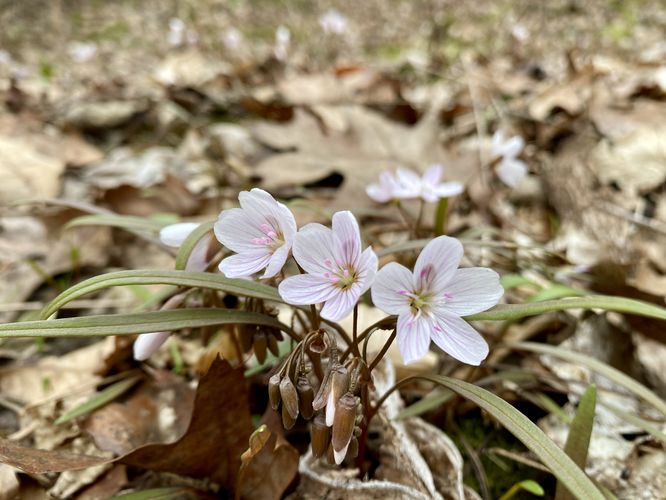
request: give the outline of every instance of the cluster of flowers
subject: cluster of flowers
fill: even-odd
[[[262,189],[253,189],[239,194],[240,207],[224,210],[213,228],[219,243],[236,253],[220,261],[219,270],[229,278],[249,278],[263,270],[262,278],[276,278],[292,255],[301,270],[299,274],[282,279],[278,288],[283,301],[293,305],[323,304],[319,313],[323,319],[340,321],[350,314],[362,295],[370,289],[374,304],[388,314],[397,315],[397,342],[405,363],[413,362],[426,355],[431,339],[442,349],[453,357],[465,363],[477,365],[487,356],[488,348],[484,338],[460,317],[483,311],[495,305],[503,293],[498,274],[487,268],[458,268],[464,249],[459,241],[443,235],[428,243],[420,254],[412,271],[397,263],[390,263],[378,270],[378,257],[370,247],[364,249],[357,220],[350,211],[334,213],[331,228],[317,223],[308,224],[298,230],[294,216],[288,208]],[[400,176],[416,193],[417,181],[421,196],[430,196],[431,190],[440,190],[437,171],[431,169],[423,177],[431,182],[412,177],[403,170]],[[135,349],[135,357],[145,359],[167,338],[165,333],[140,336]],[[170,244],[178,245],[193,227],[180,225],[164,230]],[[195,250],[192,269],[200,269],[202,250]]]

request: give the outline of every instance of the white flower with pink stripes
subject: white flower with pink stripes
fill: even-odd
[[[377,256],[370,247],[361,252],[362,245],[358,223],[350,211],[342,211],[334,214],[332,220],[332,230],[316,222],[303,227],[294,238],[293,255],[297,262],[306,273],[287,278],[279,286],[279,294],[288,304],[301,305],[325,303],[320,312],[321,317],[333,321],[339,321],[348,315],[357,303],[361,295],[369,289],[376,274],[378,263]]]
[[[276,276],[281,270],[288,258],[297,228],[293,214],[286,206],[278,202],[266,191],[257,188],[239,193],[240,208],[234,208],[223,211],[214,226],[215,235],[221,244],[237,253],[220,261],[219,268],[228,278],[248,277],[264,269],[263,279]]]
[[[488,355],[488,345],[480,334],[461,317],[484,311],[497,304],[504,291],[499,281],[499,275],[488,268],[458,268],[463,255],[463,245],[455,238],[441,236],[429,242],[418,257],[413,272],[398,263],[389,263],[379,271],[371,291],[374,304],[388,314],[398,315],[397,328],[397,342],[404,361],[409,364],[423,357],[428,351],[431,340],[449,355],[467,364],[479,365]]]

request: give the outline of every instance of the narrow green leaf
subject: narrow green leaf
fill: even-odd
[[[593,371],[606,377],[625,388],[644,400],[650,403],[656,408],[666,415],[666,402],[652,391],[632,378],[612,367],[592,357],[569,350],[554,346],[530,342],[507,343],[507,346],[513,349],[523,350],[550,355],[567,361],[585,366]]]
[[[509,500],[522,490],[526,491],[536,496],[542,496],[546,493],[541,486],[533,480],[525,480],[520,482],[513,485],[506,493],[501,496],[499,500]]]
[[[0,325],[0,337],[63,337],[68,336],[85,337],[135,334],[179,330],[185,328],[194,328],[227,324],[252,324],[268,326],[277,328],[291,336],[296,336],[292,329],[271,316],[258,313],[225,309],[201,308],[193,309],[168,310],[140,313],[88,316],[69,318],[11,323]]]
[[[187,262],[191,253],[198,242],[213,229],[214,222],[210,221],[202,224],[192,231],[181,245],[178,251],[175,264],[176,270],[185,270]]]
[[[435,391],[409,406],[405,408],[395,417],[400,420],[420,415],[429,411],[436,409],[450,400],[454,393],[447,389]],[[536,380],[533,374],[520,370],[507,370],[488,376],[475,383],[480,386],[485,386],[500,381],[508,380],[516,383],[523,382],[532,382]]]
[[[500,283],[505,290],[509,290],[517,287],[525,285],[539,289],[543,288],[539,284],[521,275],[517,274],[507,274],[500,277]]]
[[[444,376],[428,375],[421,375],[413,377],[432,381],[456,392],[477,405],[489,413],[503,425],[537,456],[568,489],[577,498],[583,500],[604,500],[605,498],[595,485],[573,461],[528,418],[508,403],[494,394],[472,384]]]
[[[248,280],[227,278],[218,274],[202,272],[198,273],[182,271],[138,270],[136,271],[121,271],[109,273],[88,279],[69,288],[59,295],[45,307],[42,313],[42,318],[48,318],[61,308],[64,304],[83,296],[109,287],[133,285],[171,285],[195,288],[206,288],[242,296],[246,296],[268,300],[281,301],[277,288]]]
[[[88,413],[109,403],[124,393],[139,381],[140,377],[137,376],[122,380],[110,386],[94,396],[90,399],[82,404],[65,413],[55,421],[56,426]]]
[[[555,311],[560,311],[572,309],[599,309],[632,314],[666,320],[666,309],[656,305],[632,299],[620,297],[597,295],[567,298],[532,303],[514,304],[502,304],[483,312],[465,317],[468,321],[479,320],[513,320]]]
[[[577,410],[571,424],[564,449],[565,453],[582,469],[584,470],[587,459],[588,451],[593,428],[596,403],[596,387],[593,383],[586,390],[581,399]],[[570,492],[558,481],[556,488],[555,500],[569,500],[573,498]]]
[[[555,284],[539,291],[527,299],[526,302],[538,302],[568,297],[575,297],[588,295],[583,291],[574,289],[565,285],[559,284]]]
[[[167,487],[163,488],[156,488],[113,496],[111,500],[181,500],[188,497],[182,496],[188,493],[188,489],[181,487]]]
[[[167,222],[142,217],[105,214],[96,214],[94,215],[86,215],[74,218],[65,225],[65,229],[84,226],[106,226],[113,227],[135,231],[147,231],[156,234]]]

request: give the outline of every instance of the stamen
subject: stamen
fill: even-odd
[[[330,259],[327,258],[324,262],[325,267],[332,269],[333,265]]]

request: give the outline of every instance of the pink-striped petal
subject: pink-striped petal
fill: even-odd
[[[303,227],[296,235],[294,239],[293,250],[294,257],[298,263],[306,272],[314,274],[322,274],[330,270],[325,263],[329,261],[332,265],[336,263],[336,256],[334,253],[336,244],[331,230],[320,224],[316,223],[311,223]]]
[[[383,311],[388,314],[393,314],[400,315],[409,313],[410,309],[409,304],[410,298],[406,296],[413,291],[413,273],[399,263],[392,262],[384,266],[378,272],[371,291],[373,303]]]
[[[266,249],[259,249],[253,251],[240,253],[228,257],[221,261],[219,265],[219,269],[227,278],[237,278],[248,277],[266,267],[270,261],[271,253]]]
[[[335,293],[326,300],[320,312],[321,317],[328,320],[337,322],[343,319],[349,315],[359,300],[361,288],[358,284],[354,284],[349,288],[345,290],[338,288],[334,288]]]
[[[396,337],[399,349],[405,364],[410,364],[417,361],[425,356],[429,349],[431,324],[427,318],[423,316],[416,318],[409,312],[399,316],[397,324],[397,330]]]
[[[500,283],[500,276],[494,271],[487,268],[476,267],[474,268],[463,268],[456,270],[451,280],[445,287],[444,302],[438,309],[460,317],[484,311],[496,305],[504,293],[503,289]]]
[[[206,270],[208,263],[207,257],[209,245],[210,245],[212,238],[208,233],[198,241],[192,250],[186,264],[185,271],[200,272]]]
[[[317,304],[326,301],[339,291],[330,281],[321,276],[310,274],[302,274],[287,278],[280,283],[278,290],[280,295],[287,303],[295,305],[302,305]]]
[[[425,171],[422,177],[422,183],[433,186],[437,185],[440,181],[443,173],[443,167],[439,164],[433,164]]]
[[[417,289],[426,289],[436,294],[445,291],[445,287],[453,276],[461,261],[464,251],[462,245],[459,240],[445,236],[441,236],[430,241],[422,251],[417,259],[414,269],[414,273],[415,285]]]
[[[431,336],[436,345],[452,357],[464,363],[477,366],[487,357],[489,350],[488,345],[481,335],[470,325],[466,321],[459,317],[451,315],[441,315],[436,315],[436,325],[433,329]]]
[[[341,211],[335,213],[332,218],[332,231],[336,241],[336,255],[343,263],[356,267],[360,256],[360,249],[361,245],[360,230],[356,219],[350,211]]]
[[[359,282],[362,286],[361,294],[365,293],[373,284],[377,273],[378,265],[378,257],[371,247],[369,247],[362,252],[359,262],[357,271],[359,276]]]

